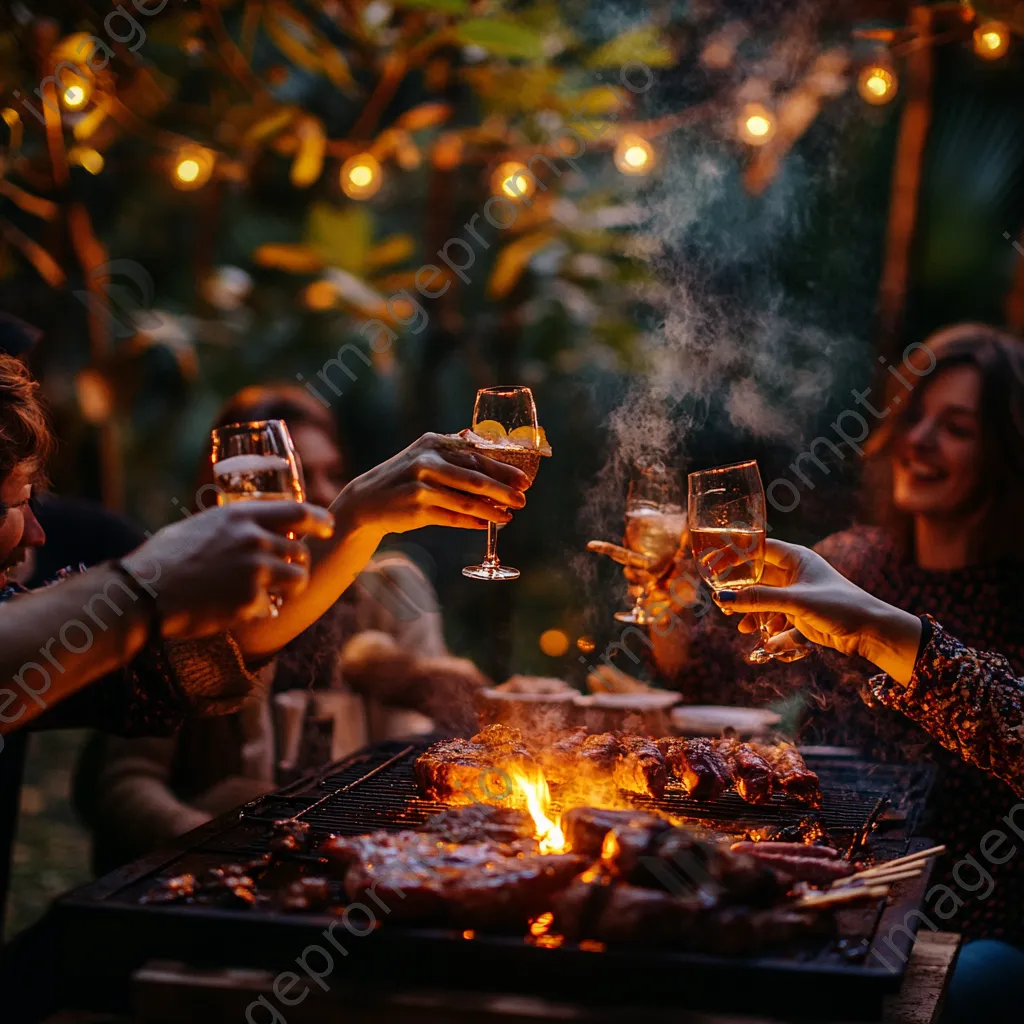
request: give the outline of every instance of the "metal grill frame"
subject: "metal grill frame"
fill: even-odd
[[[200,966],[286,967],[337,918],[324,914],[285,914],[264,908],[240,911],[197,905],[138,905],[138,897],[162,877],[255,854],[265,849],[268,822],[294,816],[304,818],[319,833],[342,830],[348,834],[415,827],[446,806],[417,796],[411,764],[426,744],[379,744],[204,826],[162,851],[128,866],[57,901],[56,911],[64,944],[61,958],[66,975],[85,996],[85,1005],[107,1010],[110,993],[125,986],[130,972],[152,958],[177,959]],[[640,990],[651,1003],[678,1004],[684,991],[686,1008],[777,1010],[799,1016],[792,994],[797,991],[809,1017],[820,1015],[822,1004],[835,1019],[870,1019],[885,996],[898,989],[913,940],[911,934],[898,934],[895,949],[879,943],[923,901],[927,875],[901,887],[887,905],[860,911],[870,942],[864,962],[852,963],[836,955],[733,958],[679,952],[666,947],[611,947],[598,954],[567,943],[556,950],[539,948],[515,936],[482,934],[469,943],[456,931],[385,924],[369,937],[350,940],[352,955],[336,960],[337,973],[371,984],[467,988],[565,997],[566,990],[578,991],[581,1002],[635,998]],[[873,851],[887,858],[906,852],[925,803],[934,773],[922,765],[883,765],[850,757],[808,757],[808,764],[823,776],[824,819],[855,831],[882,793],[903,779],[908,787],[902,799],[905,827],[872,841]],[[732,793],[708,803],[693,803],[679,793],[657,805],[677,815],[687,806],[699,808],[702,819],[734,825],[796,823],[809,809],[777,799],[770,805],[750,807]],[[868,965],[875,948],[895,970]],[[344,823],[327,820],[337,810],[347,815]],[[912,848],[924,848],[928,840],[917,840]]]

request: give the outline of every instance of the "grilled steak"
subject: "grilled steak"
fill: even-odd
[[[621,756],[613,767],[614,781],[619,788],[635,793],[657,797],[663,796],[668,779],[665,760],[663,755],[653,740],[644,737],[627,735],[620,738]]]
[[[535,827],[532,819],[526,812],[515,809],[476,804],[472,806],[447,810],[435,816],[422,826],[421,831],[433,833],[447,842],[470,842],[486,840],[510,843],[520,839],[529,839],[534,835]]]
[[[703,738],[690,739],[667,738],[656,741],[663,754],[671,776],[679,781],[690,797],[700,800],[712,800],[719,796],[733,784],[733,778],[731,770],[727,762],[709,739]]]
[[[341,874],[347,898],[371,906],[367,894],[372,893],[386,904],[390,920],[438,920],[466,927],[496,928],[521,925],[530,917],[547,910],[553,893],[565,886],[586,864],[586,858],[572,854],[540,856],[532,839],[508,843],[490,841],[456,844],[439,841],[436,835],[409,831],[334,838],[321,850]]]
[[[414,771],[421,790],[427,797],[451,804],[502,803],[513,796],[512,784],[508,776],[509,770],[517,770],[532,775],[537,774],[538,766],[526,748],[520,731],[501,725],[490,725],[469,740],[457,739],[441,741],[430,746],[415,762]]]
[[[798,750],[791,744],[785,742],[774,745],[767,746],[755,745],[754,750],[763,757],[771,767],[777,784],[786,795],[817,808],[821,805],[821,795],[818,775],[810,770]]]
[[[714,746],[727,762],[734,778],[736,791],[742,799],[751,804],[762,804],[768,802],[771,798],[774,780],[774,772],[766,760],[749,744],[741,742],[733,738],[717,740]]]

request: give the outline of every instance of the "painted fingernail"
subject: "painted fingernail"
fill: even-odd
[[[717,601],[721,603],[730,603],[735,601],[737,595],[735,591],[729,590],[719,590],[714,595]]]

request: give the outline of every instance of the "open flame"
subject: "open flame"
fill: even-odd
[[[550,803],[550,793],[546,780],[542,774],[532,779],[522,772],[516,771],[509,774],[518,792],[522,794],[529,812],[534,821],[540,852],[544,854],[564,853],[567,849],[565,837],[557,818],[549,817]]]

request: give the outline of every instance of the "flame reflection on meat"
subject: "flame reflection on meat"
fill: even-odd
[[[528,810],[534,821],[541,854],[554,854],[565,853],[568,849],[563,832],[558,821],[549,817],[550,803],[550,793],[546,780],[542,774],[532,779],[520,771],[514,769],[508,773],[516,789],[524,798]]]
[[[602,843],[601,856],[601,860],[609,864],[613,864],[620,852],[620,846],[615,831],[611,830],[606,834]]]

